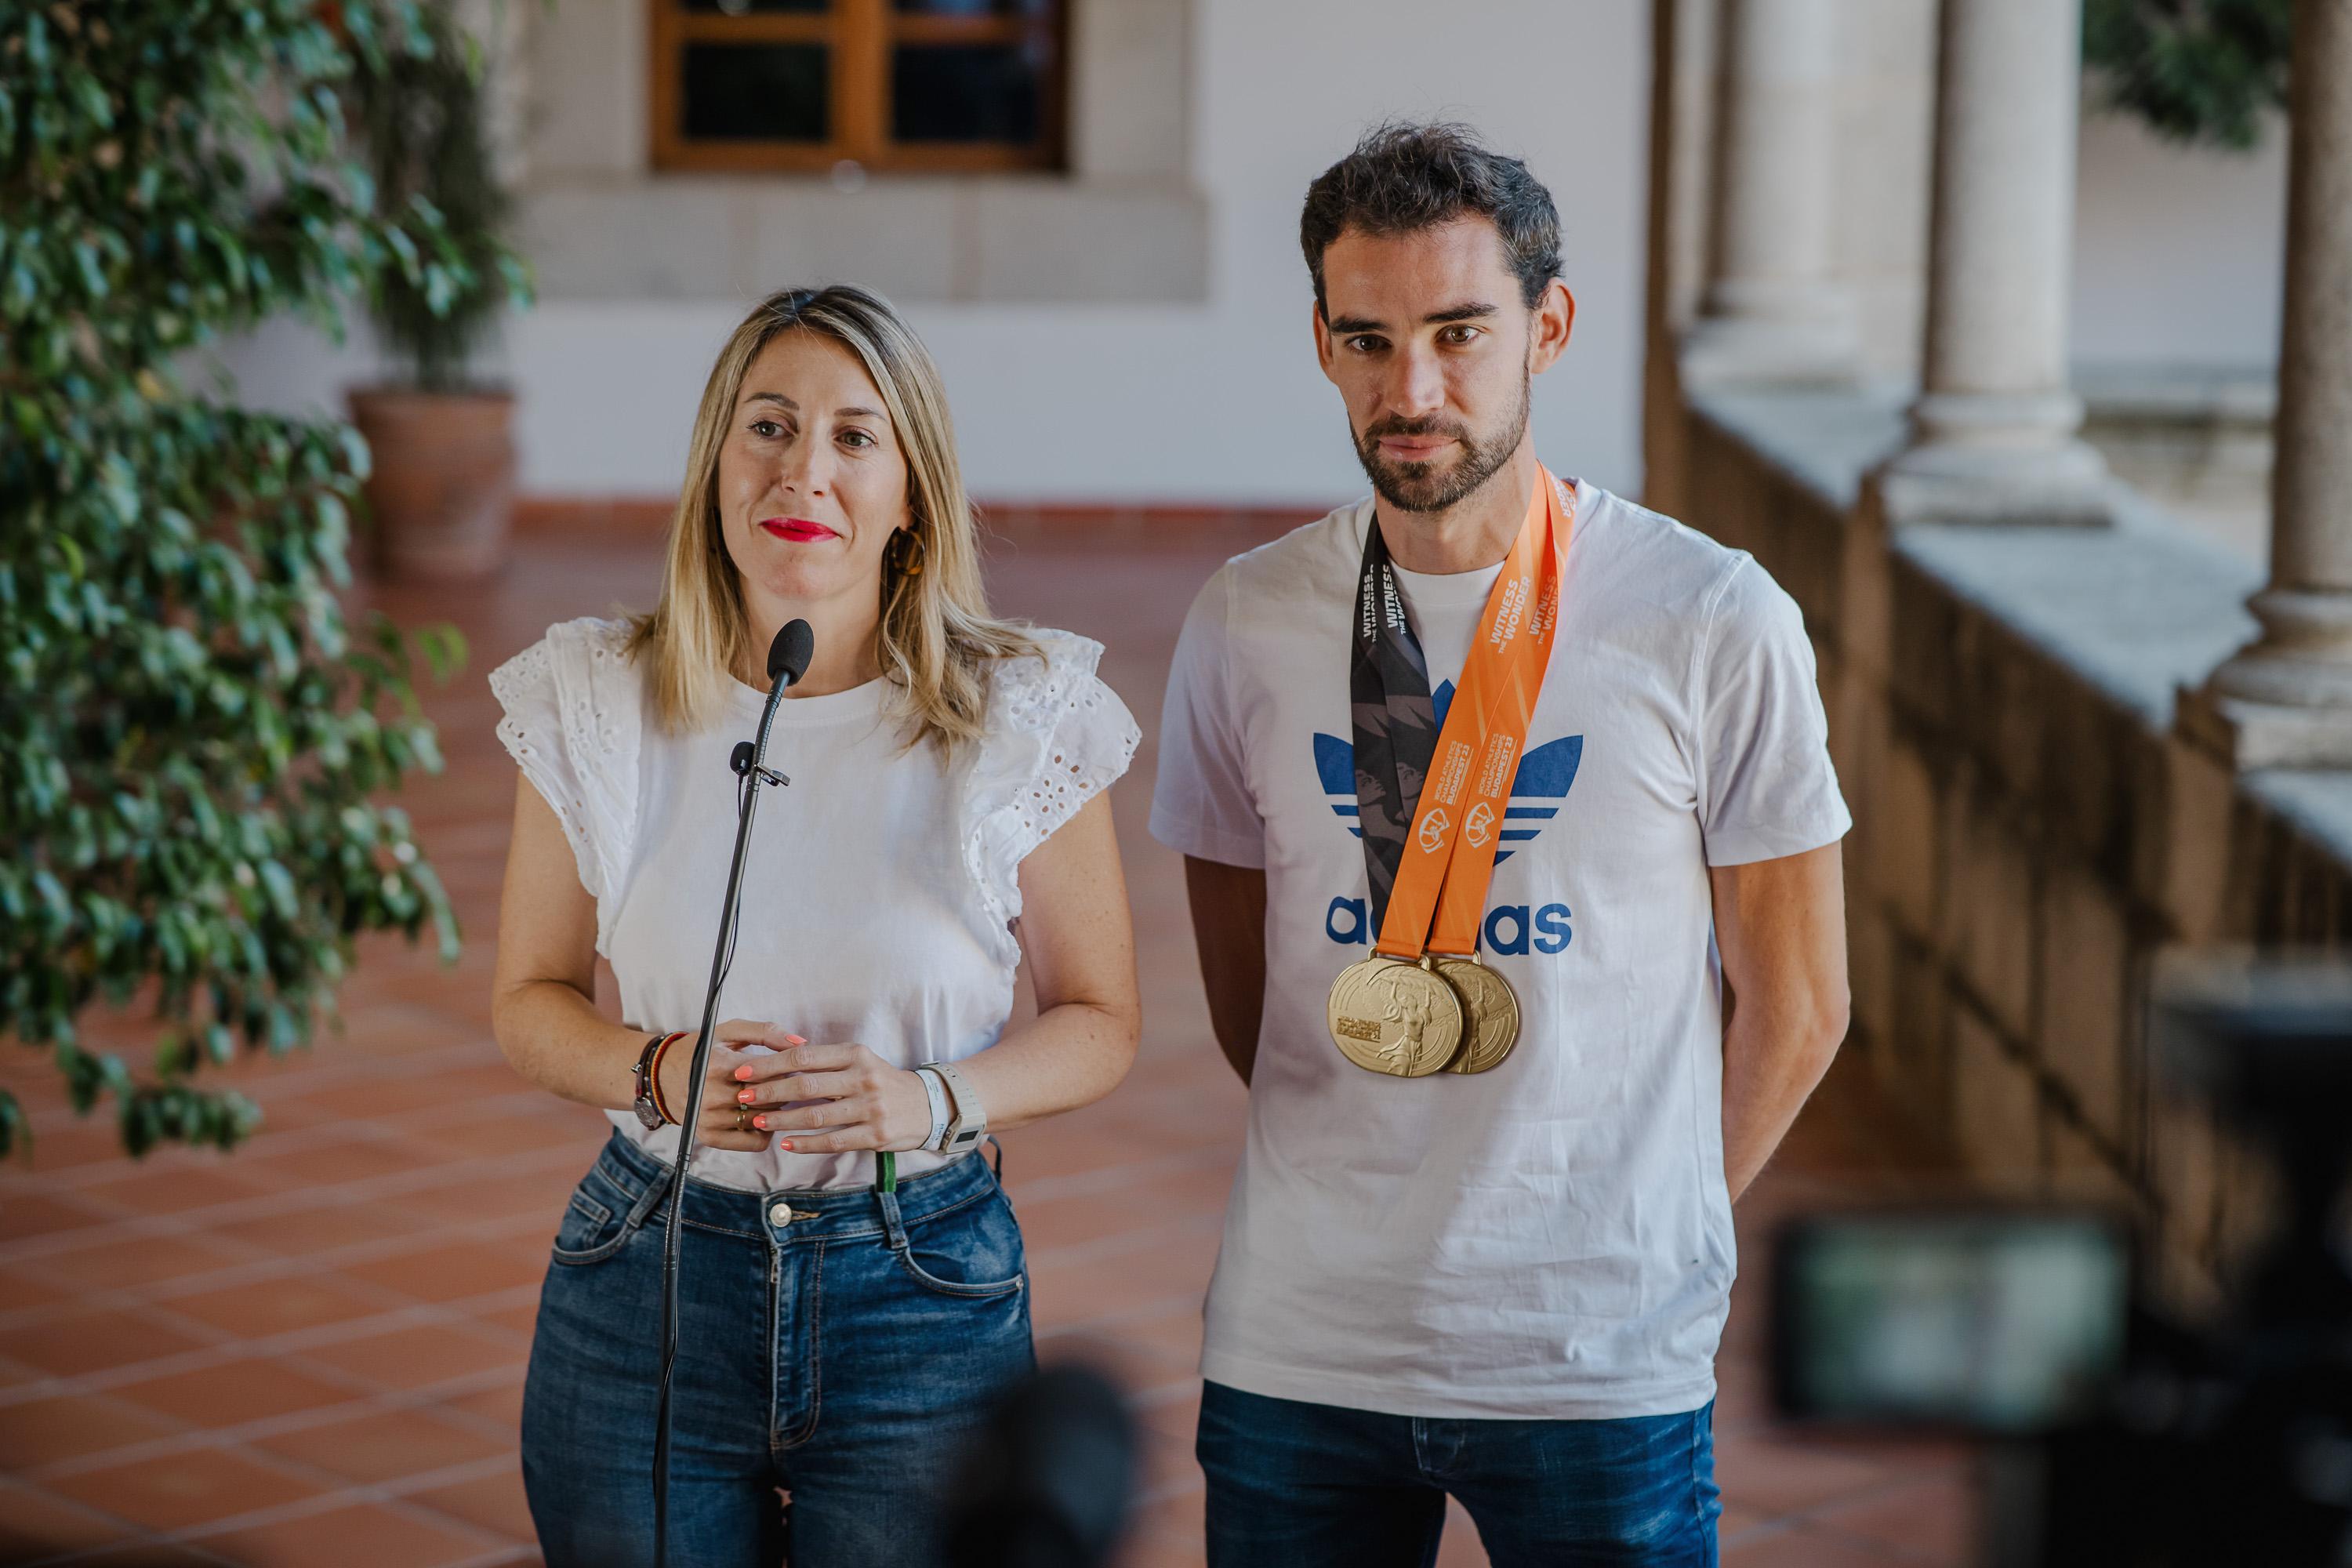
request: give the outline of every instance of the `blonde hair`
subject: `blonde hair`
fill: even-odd
[[[751,363],[781,333],[798,330],[827,337],[853,352],[876,384],[906,458],[911,547],[884,552],[877,653],[886,679],[898,688],[909,747],[928,738],[950,750],[981,735],[985,719],[988,668],[993,661],[1042,652],[1017,626],[990,616],[981,576],[976,522],[961,475],[944,387],[935,363],[913,331],[881,297],[853,286],[782,290],[761,301],[732,332],[709,374],[696,417],[683,487],[669,533],[660,603],[650,614],[634,618],[625,651],[645,663],[656,721],[671,732],[692,732],[716,719],[730,671],[764,667],[765,649],[753,649],[739,572],[726,548],[717,494],[719,456]]]

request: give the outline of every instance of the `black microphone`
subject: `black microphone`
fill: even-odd
[[[793,619],[782,627],[772,641],[768,654],[766,669],[776,689],[787,688],[796,683],[805,672],[814,654],[814,633],[805,619]]]
[[[763,755],[779,697],[803,676],[814,654],[814,633],[807,621],[796,618],[785,624],[772,639],[765,664],[772,686],[754,742],[739,742],[732,750],[730,767],[740,777],[746,776]],[[768,782],[779,782],[780,775],[772,776]]]

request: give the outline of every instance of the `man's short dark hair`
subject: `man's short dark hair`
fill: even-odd
[[[1550,194],[1521,161],[1484,147],[1471,128],[1458,123],[1388,121],[1366,132],[1350,153],[1328,168],[1309,185],[1302,215],[1300,237],[1319,310],[1327,306],[1323,261],[1327,248],[1350,227],[1381,237],[1412,233],[1474,214],[1492,221],[1503,242],[1508,265],[1520,281],[1524,303],[1532,310],[1560,269],[1559,218]]]

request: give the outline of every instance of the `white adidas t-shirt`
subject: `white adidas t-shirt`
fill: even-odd
[[[1198,596],[1179,643],[1165,710],[1152,830],[1181,853],[1267,872],[1267,985],[1246,1142],[1208,1303],[1202,1372],[1208,1379],[1268,1396],[1437,1417],[1610,1418],[1688,1411],[1706,1403],[1736,1258],[1721,1142],[1721,993],[1707,868],[1786,856],[1837,841],[1851,825],[1831,767],[1812,656],[1795,605],[1749,557],[1588,485],[1578,486],[1559,631],[1517,772],[1483,924],[1483,954],[1517,991],[1525,1026],[1512,1058],[1486,1074],[1397,1079],[1352,1066],[1328,1040],[1325,1002],[1331,979],[1369,949],[1365,862],[1356,833],[1349,677],[1351,611],[1371,503],[1369,499],[1224,564]],[[1443,713],[1496,574],[1402,577]]]
[[[742,919],[718,1016],[774,1022],[818,1044],[860,1042],[897,1067],[967,1058],[996,1042],[1013,1009],[1020,948],[1008,924],[1021,910],[1018,867],[1028,853],[1125,771],[1139,735],[1124,704],[1094,673],[1101,646],[1066,632],[1034,630],[1044,655],[993,665],[984,736],[950,758],[928,742],[908,749],[887,681],[780,702],[766,758],[791,784],[763,793],[746,858]],[[591,618],[561,623],[488,678],[505,713],[497,732],[565,827],[583,886],[596,900],[596,946],[615,970],[623,1019],[647,1033],[698,1028],[735,837],[737,782],[728,762],[734,744],[755,734],[765,694],[732,680],[720,720],[695,734],[666,734],[652,720],[643,671],[624,655],[625,623]],[[697,1149],[692,1172],[705,1181],[752,1192],[863,1185],[874,1178],[871,1153],[785,1153],[773,1139],[760,1152]],[[626,1109],[607,1113],[619,1131],[667,1163],[676,1162],[678,1129],[647,1130]],[[916,1150],[898,1158],[902,1177],[937,1167],[943,1156]]]

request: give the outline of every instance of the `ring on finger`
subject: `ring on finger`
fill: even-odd
[[[734,1111],[734,1130],[740,1132],[748,1130],[749,1107],[738,1105]]]

